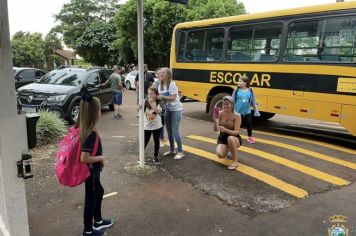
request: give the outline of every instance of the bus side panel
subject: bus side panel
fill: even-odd
[[[263,111],[267,112],[267,105],[268,97],[263,95],[260,95],[256,93],[256,101],[258,108],[259,111]]]
[[[175,81],[178,87],[179,93],[185,96],[202,102],[206,102],[207,94],[207,90],[203,88],[199,88],[198,86],[187,86],[186,87],[187,83],[179,81]]]
[[[353,135],[356,136],[356,106],[348,105],[342,105],[342,109],[340,121],[341,125],[346,129]]]
[[[269,96],[268,98],[267,111],[269,112],[288,115],[301,117],[311,119],[316,119],[331,122],[339,123],[340,119],[341,109],[341,104],[337,104],[299,99],[284,98],[278,97]]]

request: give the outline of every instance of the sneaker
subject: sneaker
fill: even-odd
[[[153,163],[156,164],[160,164],[160,161],[157,157],[153,159]]]
[[[117,119],[121,119],[122,117],[122,115],[114,115],[114,118]]]
[[[118,114],[117,116],[118,118],[122,118],[124,117],[120,114]]]
[[[247,142],[251,143],[252,144],[256,142],[254,138],[252,137],[248,137]]]
[[[84,231],[82,235],[83,236],[107,236],[107,233],[105,232],[100,231],[96,230],[94,230],[90,232],[89,233]]]
[[[185,156],[182,152],[178,152],[174,158],[173,159],[177,160],[181,159]]]
[[[232,153],[230,152],[229,151],[226,158],[229,159],[233,158],[232,157]]]
[[[160,147],[164,147],[165,146],[165,142],[164,141],[160,141]]]
[[[175,154],[175,151],[168,151],[164,153],[163,156],[166,156]]]
[[[114,224],[114,221],[111,219],[104,219],[100,222],[102,223],[97,223],[96,221],[93,225],[93,229],[96,230],[100,230],[110,227]]]

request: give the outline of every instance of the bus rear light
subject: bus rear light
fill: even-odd
[[[339,117],[339,114],[337,114],[331,113],[330,115],[334,117]]]
[[[304,112],[307,113],[309,111],[305,109],[300,109],[300,112]]]
[[[275,109],[281,109],[281,106],[274,106]]]

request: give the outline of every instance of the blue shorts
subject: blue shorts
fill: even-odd
[[[122,92],[113,92],[113,100],[115,105],[122,105]]]

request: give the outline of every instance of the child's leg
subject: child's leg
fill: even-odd
[[[162,128],[158,129],[153,131],[154,147],[154,157],[157,158],[159,152],[160,144],[160,136]]]
[[[85,194],[84,213],[84,231],[89,232],[91,232],[93,229],[93,225],[94,207],[94,203],[95,197],[93,181],[94,181],[92,171],[90,177],[86,180],[85,185]]]
[[[94,214],[94,218],[95,222],[99,222],[102,220],[101,209],[102,201],[104,193],[104,189],[101,183],[100,178],[100,173],[96,173],[95,179],[94,180],[95,196]]]
[[[144,130],[144,135],[145,149],[151,137],[152,131],[150,130]]]
[[[252,121],[251,112],[250,114],[246,114],[244,118],[246,127],[248,133],[248,137],[252,137]]]

